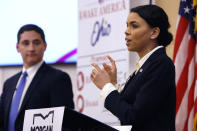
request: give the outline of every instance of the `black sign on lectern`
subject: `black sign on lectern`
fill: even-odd
[[[70,109],[66,107],[65,108],[63,122],[62,127],[62,131],[119,131],[103,123],[88,116],[80,113],[72,109]]]

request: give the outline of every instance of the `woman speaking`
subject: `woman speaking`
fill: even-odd
[[[94,68],[91,73],[91,79],[96,86],[101,90],[101,95],[104,101],[104,106],[112,113],[119,118],[122,125],[132,125],[132,131],[175,131],[175,123],[176,101],[175,74],[175,68],[173,63],[171,59],[166,55],[165,48],[172,40],[172,35],[168,31],[170,25],[168,21],[168,17],[162,8],[155,5],[143,5],[131,9],[127,19],[127,28],[125,32],[126,37],[125,38],[128,51],[134,51],[138,53],[140,60],[136,63],[137,67],[136,71],[132,74],[121,92],[118,92],[117,86],[117,71],[115,62],[109,55],[108,58],[112,64],[108,66],[105,62],[102,69],[97,64],[93,63],[92,65]]]

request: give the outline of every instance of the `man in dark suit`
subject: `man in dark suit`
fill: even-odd
[[[45,38],[43,30],[39,27],[32,24],[28,24],[21,27],[18,33],[17,38],[18,38],[17,45],[17,51],[21,54],[23,61],[23,70],[10,78],[4,83],[3,90],[0,101],[0,131],[22,131],[24,118],[25,110],[30,109],[48,108],[51,107],[65,106],[70,108],[74,108],[72,86],[70,78],[68,74],[59,70],[53,68],[45,64],[43,60],[43,56],[47,45],[46,44]],[[25,71],[27,74],[21,95],[16,110],[15,105],[16,97],[18,97],[19,86],[22,79],[22,75]],[[16,111],[16,118],[13,114],[12,111]]]

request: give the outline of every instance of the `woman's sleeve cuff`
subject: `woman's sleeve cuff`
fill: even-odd
[[[106,98],[112,91],[116,90],[116,88],[112,83],[107,83],[107,85],[106,83],[100,93],[100,97],[104,102]]]

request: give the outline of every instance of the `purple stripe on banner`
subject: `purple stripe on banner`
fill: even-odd
[[[77,48],[75,48],[75,49],[66,54],[56,61],[56,63],[61,63],[65,61],[75,54],[77,53]]]

